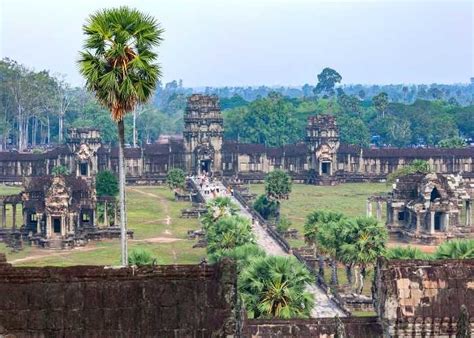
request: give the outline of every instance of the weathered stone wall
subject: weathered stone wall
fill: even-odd
[[[377,268],[374,297],[376,306],[376,310],[380,318],[386,336],[413,337],[429,336],[444,337],[455,336],[457,324],[462,304],[466,306],[471,316],[471,328],[474,333],[474,260],[391,260],[379,259]]]
[[[344,337],[359,338],[381,337],[382,330],[377,317],[351,317],[349,318],[340,318],[340,322],[337,326],[337,320],[333,318],[305,319],[278,320],[274,319],[264,320],[247,320],[243,328],[243,337],[250,337],[269,338],[272,337],[311,337],[315,338],[320,337],[333,337],[338,333],[341,337],[344,330]]]
[[[234,311],[236,298],[235,271],[234,265],[229,262],[213,266],[183,265],[146,267],[137,269],[127,268],[114,269],[97,266],[80,266],[61,268],[48,267],[42,268],[29,268],[13,267],[2,262],[0,256],[0,336],[10,334],[17,337],[119,337],[199,337],[222,336],[235,333],[235,323]]]

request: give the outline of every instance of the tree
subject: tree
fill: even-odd
[[[288,199],[291,192],[292,184],[290,176],[285,172],[281,170],[274,170],[268,174],[265,178],[265,190],[267,198],[271,201],[276,201],[277,206],[276,217],[276,223],[279,224],[280,212],[280,201],[283,199]]]
[[[320,230],[328,224],[337,222],[344,218],[344,214],[325,210],[317,210],[312,212],[307,216],[306,221],[304,225],[304,235],[305,241],[308,245],[312,246],[314,250],[314,254],[318,253],[319,259],[319,265],[318,278],[324,279],[324,260],[325,248],[323,244],[318,243],[318,234]]]
[[[162,40],[163,31],[155,19],[134,9],[126,7],[101,10],[90,16],[83,30],[86,37],[84,45],[85,50],[80,53],[79,68],[86,81],[86,88],[95,94],[98,101],[110,110],[112,119],[117,123],[119,146],[120,218],[122,250],[122,265],[128,265],[127,252],[125,194],[125,170],[124,159],[125,137],[124,118],[126,114],[132,112],[138,104],[145,104],[153,95],[158,79],[161,75],[160,66],[156,63],[157,55],[152,49],[158,46]]]
[[[442,243],[437,249],[434,256],[438,259],[474,259],[474,240],[470,239],[463,239],[461,240],[452,240]]]
[[[458,136],[454,136],[456,137],[453,137],[441,140],[438,142],[438,146],[442,148],[462,148],[467,147],[467,145],[466,141],[462,138]]]
[[[398,247],[391,248],[386,251],[385,256],[386,258],[391,259],[426,259],[430,257],[428,255],[423,253],[420,249],[408,246],[409,247],[405,247],[397,246]]]
[[[134,266],[139,266],[150,265],[155,264],[156,260],[153,256],[148,250],[140,248],[138,248],[133,250],[128,258],[128,264]]]
[[[334,95],[334,88],[336,84],[341,82],[342,76],[336,71],[330,68],[326,67],[322,71],[318,76],[318,81],[317,85],[314,90],[314,93],[317,94],[325,93],[330,96]]]
[[[227,216],[221,218],[206,229],[207,249],[207,253],[210,257],[212,261],[217,261],[219,257],[225,256],[229,252],[240,246],[247,244],[255,244],[255,237],[252,231],[250,220],[240,216]]]
[[[179,168],[174,168],[170,170],[169,170],[166,177],[166,182],[169,188],[173,190],[178,189],[184,189],[186,181],[186,176],[183,170]]]
[[[96,188],[97,196],[107,196],[116,197],[119,192],[119,187],[117,177],[110,171],[105,170],[99,172],[96,177]]]
[[[238,206],[233,203],[229,197],[217,197],[208,202],[206,206],[207,212],[203,216],[201,220],[203,225],[204,229],[207,229],[212,226],[220,219],[224,217],[236,216],[239,210]]]
[[[341,137],[341,141],[348,144],[352,144],[357,145],[363,147],[368,147],[370,143],[370,132],[368,128],[364,122],[360,117],[356,117],[344,115],[338,118],[338,123]]]
[[[384,116],[385,118],[385,112],[388,106],[388,97],[387,93],[383,92],[380,92],[380,93],[373,97],[372,101],[377,111],[381,113],[383,118]]]
[[[267,256],[252,260],[247,268],[240,274],[238,282],[238,289],[244,301],[249,318],[308,318],[311,312],[314,305],[313,295],[306,291],[306,285],[314,282],[312,276],[304,266],[292,256]]]
[[[355,219],[356,226],[354,229],[354,233],[350,235],[350,240],[341,246],[341,257],[343,257],[345,261],[351,261],[358,267],[358,271],[356,273],[356,292],[360,294],[363,289],[368,265],[373,264],[378,257],[384,255],[385,251],[385,244],[388,237],[388,233],[386,227],[383,225],[378,223],[376,219],[372,218],[359,217]]]
[[[59,166],[55,166],[52,170],[52,174],[55,176],[60,176],[69,175],[69,171],[67,167],[63,165],[57,165]]]
[[[253,207],[263,218],[267,220],[271,218],[276,216],[277,210],[277,203],[273,200],[268,199],[266,195],[264,194],[258,196],[253,205]]]
[[[415,159],[408,165],[396,170],[387,176],[387,183],[393,183],[400,177],[415,173],[422,173],[426,174],[430,172],[431,172],[431,168],[430,164],[426,161],[417,159]]]

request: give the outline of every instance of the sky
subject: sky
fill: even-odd
[[[262,0],[130,0],[0,0],[0,56],[16,60],[38,71],[48,69],[54,74],[65,74],[67,80],[74,85],[82,85],[83,81],[77,70],[76,61],[83,42],[82,26],[90,14],[99,9],[123,5],[134,7],[155,16],[165,30],[164,41],[158,49],[164,82],[182,79],[185,86],[196,87],[204,86],[281,85],[295,86],[316,83],[318,73],[325,67],[335,68],[342,76],[344,84],[437,83],[467,83],[474,74],[474,0],[424,0],[372,1]]]

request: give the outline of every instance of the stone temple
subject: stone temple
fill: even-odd
[[[196,174],[204,171],[217,176],[236,177],[243,181],[261,181],[267,173],[275,169],[281,169],[287,171],[295,181],[307,183],[328,185],[343,182],[383,181],[388,174],[416,159],[427,160],[437,174],[461,173],[466,181],[474,180],[474,148],[451,149],[431,148],[390,148],[372,149],[341,143],[336,119],[330,115],[310,116],[308,120],[305,137],[299,143],[285,145],[281,147],[268,147],[261,144],[248,144],[225,140],[223,135],[224,129],[218,98],[214,96],[195,94],[189,97],[184,119],[184,131],[182,136],[164,138],[159,142],[125,150],[127,177],[128,183],[155,183],[163,181],[168,170],[174,167],[182,168],[190,174]],[[54,167],[60,164],[68,167],[70,173],[75,173],[78,177],[89,178],[99,171],[104,170],[118,171],[118,148],[102,144],[99,129],[72,128],[68,132],[66,143],[42,154],[10,152],[0,152],[0,182],[21,183],[24,177],[37,177],[51,174]]]

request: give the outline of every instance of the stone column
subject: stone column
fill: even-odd
[[[16,228],[16,204],[12,204],[12,229],[15,230]]]
[[[63,236],[64,237],[66,233],[66,218],[63,214],[61,217],[61,236]]]
[[[368,217],[372,217],[372,202],[368,199],[366,203],[366,216]]]
[[[117,226],[118,222],[118,203],[115,203],[115,207],[114,220],[114,226]]]
[[[449,231],[450,221],[450,216],[449,212],[447,212],[444,217],[444,220],[443,229],[446,233],[447,232]]]
[[[420,231],[421,223],[421,216],[418,212],[416,215],[416,225],[415,232],[417,235]]]
[[[472,222],[472,202],[471,200],[467,200],[466,203],[466,216],[465,218],[466,226],[471,226]]]
[[[430,234],[434,234],[435,230],[435,212],[433,211],[431,211],[430,216]]]
[[[52,216],[48,215],[46,217],[46,236],[44,237],[49,238],[50,238],[51,234],[51,217]]]
[[[42,218],[42,214],[36,214],[37,226],[37,233],[38,235],[41,234],[41,226]]]
[[[2,228],[5,228],[6,226],[6,205],[4,202],[2,205]]]
[[[108,222],[107,205],[108,204],[107,201],[105,201],[104,206],[104,222],[105,226],[108,226],[109,225]]]
[[[382,218],[382,205],[381,201],[377,201],[376,204],[376,214],[377,220],[381,220]]]

